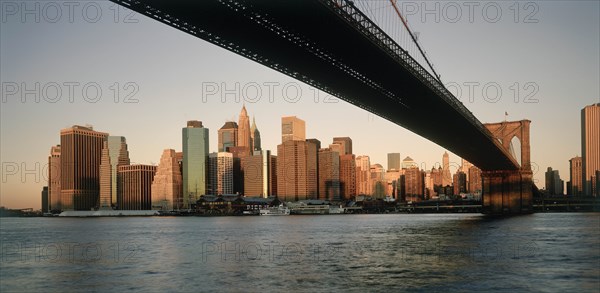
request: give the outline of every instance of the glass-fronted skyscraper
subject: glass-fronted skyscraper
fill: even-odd
[[[201,121],[192,120],[187,122],[187,127],[182,129],[183,168],[183,208],[190,208],[190,203],[195,202],[202,195],[206,194],[209,146],[209,129],[203,127]]]

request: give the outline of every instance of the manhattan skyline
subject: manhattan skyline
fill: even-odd
[[[281,116],[297,116],[306,121],[306,135],[328,144],[334,137],[347,136],[353,139],[354,154],[371,156],[371,162],[386,165],[386,153],[400,152],[402,158],[410,156],[427,169],[440,162],[445,149],[401,127],[337,99],[274,71],[141,16],[137,15],[138,23],[115,23],[108,16],[97,23],[58,23],[54,26],[3,19],[1,48],[2,66],[2,162],[23,165],[32,170],[37,162],[43,167],[47,160],[49,147],[59,143],[59,130],[77,124],[92,124],[96,130],[127,138],[132,163],[157,164],[164,148],[172,148],[181,151],[181,127],[187,120],[200,120],[210,131],[210,152],[217,151],[217,131],[226,121],[236,121],[239,110],[245,102],[250,117],[256,117],[264,148],[275,152],[279,139]],[[514,23],[508,20],[497,23],[460,23],[453,25],[414,21],[411,25],[421,32],[421,39],[446,83],[478,82],[481,86],[490,82],[498,83],[504,92],[496,104],[484,100],[479,90],[472,103],[467,96],[467,86],[463,87],[461,100],[483,123],[503,121],[507,112],[509,120],[532,119],[531,137],[532,160],[537,166],[534,176],[538,187],[542,187],[545,167],[559,170],[563,177],[569,172],[568,159],[581,154],[579,115],[582,107],[598,102],[599,91],[598,3],[581,2],[581,8],[557,3],[540,3],[539,23]],[[40,173],[38,183],[32,175],[6,175],[4,169],[0,205],[14,208],[39,207],[39,193],[46,180]],[[62,97],[56,104],[45,101],[35,102],[36,95],[32,94],[22,103],[19,95],[9,95],[3,86],[8,83],[24,84],[28,88],[56,83],[62,86]],[[87,101],[78,93],[70,103],[64,83],[79,83],[78,89],[93,81],[102,88],[101,99],[95,103]],[[533,81],[540,89],[533,97],[538,102],[525,104],[523,85]],[[516,104],[510,87],[518,82],[522,94]],[[556,13],[563,8],[563,13],[580,15],[565,22]],[[559,65],[550,62],[552,54],[566,54]],[[115,103],[112,87],[117,82],[120,89],[119,101]],[[137,103],[123,103],[125,95],[133,92]],[[570,42],[549,46],[554,38],[566,38]],[[460,166],[460,158],[450,152],[450,162]],[[112,4],[103,3],[107,14]],[[136,34],[136,40],[130,40],[127,34]],[[221,102],[221,93],[227,93],[225,102]],[[276,96],[267,95],[272,86]],[[43,50],[34,45],[43,41]],[[257,96],[253,90],[257,88],[263,92]],[[299,87],[303,95],[294,94]],[[288,89],[287,95],[282,93],[283,87]]]

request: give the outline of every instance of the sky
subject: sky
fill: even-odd
[[[197,38],[106,1],[2,1],[0,25],[0,79],[2,87],[2,100],[0,104],[0,157],[2,164],[0,207],[40,209],[42,187],[47,184],[47,164],[50,147],[60,143],[60,130],[74,125],[93,125],[95,130],[126,136],[132,163],[157,164],[164,148],[181,149],[181,130],[188,120],[201,120],[210,131],[210,152],[217,151],[217,131],[226,121],[237,120],[243,104],[256,120],[264,149],[275,150],[281,139],[281,116],[295,115],[306,121],[306,138],[317,138],[326,146],[337,136],[351,136],[355,155],[370,155],[371,163],[387,164],[387,153],[399,152],[402,158],[409,156],[428,170],[442,159],[443,148],[403,128],[275,71]],[[548,166],[558,171],[565,182],[569,180],[569,159],[581,154],[580,111],[584,106],[600,102],[600,1],[561,1],[497,2],[401,1],[399,5],[446,85],[481,122],[487,123],[504,121],[506,112],[509,120],[531,119],[531,150],[535,181],[539,188],[544,186],[544,172]],[[460,158],[450,153],[451,166],[459,166]],[[469,85],[474,85],[473,96],[469,96]]]

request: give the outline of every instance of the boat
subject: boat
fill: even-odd
[[[285,216],[290,215],[290,211],[289,208],[282,206],[284,205],[280,205],[277,207],[271,207],[264,209],[260,209],[259,211],[259,215],[264,216]]]
[[[334,206],[333,205],[329,207],[329,214],[341,214],[345,213],[345,209],[340,205]]]

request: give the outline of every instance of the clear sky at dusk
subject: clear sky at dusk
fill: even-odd
[[[2,180],[0,192],[0,206],[40,209],[40,191],[46,183],[46,166],[50,147],[60,143],[59,130],[75,124],[92,124],[95,130],[126,136],[132,163],[157,164],[164,148],[181,149],[181,130],[188,120],[201,120],[210,130],[210,150],[217,151],[217,131],[226,121],[238,119],[246,91],[245,105],[261,132],[263,148],[275,151],[281,140],[281,116],[295,115],[306,121],[306,138],[317,138],[326,146],[336,136],[351,136],[355,155],[370,155],[372,163],[386,164],[386,153],[400,152],[402,158],[409,156],[426,168],[442,161],[443,148],[401,127],[335,98],[324,99],[327,95],[291,78],[192,36],[138,14],[129,15],[128,11],[107,1],[77,2],[71,20],[65,2],[57,1],[61,17],[56,16],[56,7],[46,7],[47,1],[31,1],[40,4],[39,22],[31,15],[11,11],[14,2],[20,10],[22,1],[3,2],[0,26],[0,79],[2,83],[1,124],[1,144]],[[407,18],[445,83],[479,83],[472,101],[468,99],[468,87],[462,86],[461,101],[484,123],[502,121],[507,111],[509,120],[531,119],[532,160],[538,168],[534,176],[539,188],[544,186],[543,173],[548,166],[558,169],[564,182],[569,180],[568,160],[581,152],[580,111],[583,107],[600,101],[600,1],[540,1],[535,3],[536,10],[517,2],[520,9],[515,22],[514,2],[497,2],[503,11],[496,23],[485,20],[480,9],[475,9],[473,22],[468,21],[466,6],[460,20],[453,24],[443,14],[438,23],[431,17],[422,20],[419,11]],[[488,102],[482,95],[482,86],[491,82],[498,84],[503,92],[496,103]],[[37,82],[41,92],[21,96],[22,90],[35,88]],[[206,94],[207,86],[217,85],[217,94]],[[515,102],[513,85],[519,83],[519,98]],[[460,165],[460,158],[451,153],[450,161]],[[267,84],[273,84],[274,96],[270,97]],[[527,104],[523,98],[537,88]],[[69,85],[73,85],[73,100],[69,100]],[[98,87],[102,91],[97,101],[93,101]],[[526,17],[538,23],[523,23]],[[87,83],[87,98],[81,91]],[[233,93],[221,98],[226,89]],[[62,92],[57,97],[55,84]],[[533,87],[522,88],[529,82]],[[93,11],[100,8],[98,17]],[[119,93],[115,102],[116,87]]]

